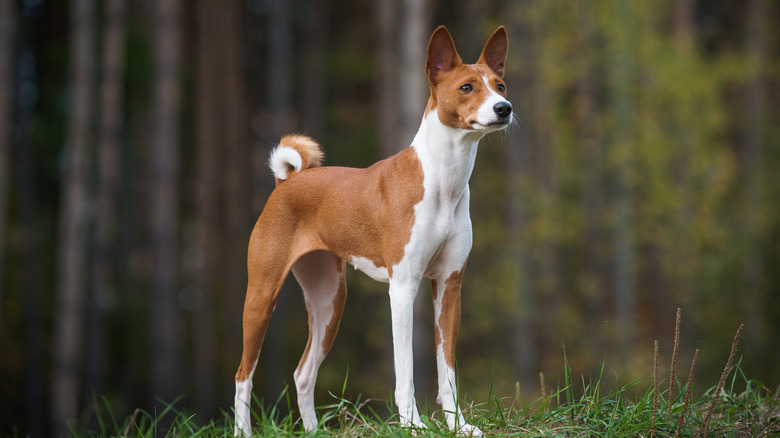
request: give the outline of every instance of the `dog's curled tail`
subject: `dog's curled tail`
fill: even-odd
[[[282,137],[279,143],[271,152],[268,163],[276,179],[277,185],[283,181],[288,179],[296,173],[308,168],[320,166],[324,155],[318,143],[308,136],[295,134],[291,134]]]

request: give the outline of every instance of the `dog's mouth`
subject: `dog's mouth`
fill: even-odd
[[[498,130],[506,128],[511,123],[512,117],[511,115],[504,117],[499,117],[487,123],[481,123],[475,120],[470,123],[473,129],[478,130]]]
[[[511,116],[501,117],[494,121],[489,123],[487,126],[506,126],[510,124],[511,120]]]

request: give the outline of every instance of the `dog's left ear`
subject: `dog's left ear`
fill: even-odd
[[[501,25],[492,35],[488,40],[483,50],[477,63],[486,65],[498,76],[503,78],[504,74],[504,64],[506,59],[508,44],[508,40],[505,28]]]

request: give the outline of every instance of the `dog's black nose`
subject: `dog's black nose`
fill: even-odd
[[[493,107],[494,112],[501,118],[506,118],[511,114],[513,109],[511,104],[505,101],[501,101],[503,102],[496,103]]]

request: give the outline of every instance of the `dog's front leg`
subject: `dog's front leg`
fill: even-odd
[[[399,411],[400,422],[403,427],[425,427],[420,418],[414,396],[413,371],[413,307],[419,284],[419,281],[399,280],[394,278],[390,282],[389,293],[390,297],[393,339],[395,372],[396,378],[395,401]]]
[[[442,406],[447,426],[451,429],[457,431],[459,435],[468,436],[479,436],[483,434],[480,429],[466,422],[458,405],[458,391],[456,386],[455,363],[455,348],[459,327],[461,312],[461,299],[460,292],[464,267],[459,271],[454,271],[448,276],[431,280],[434,303],[434,312],[436,353],[439,391],[437,400]]]

